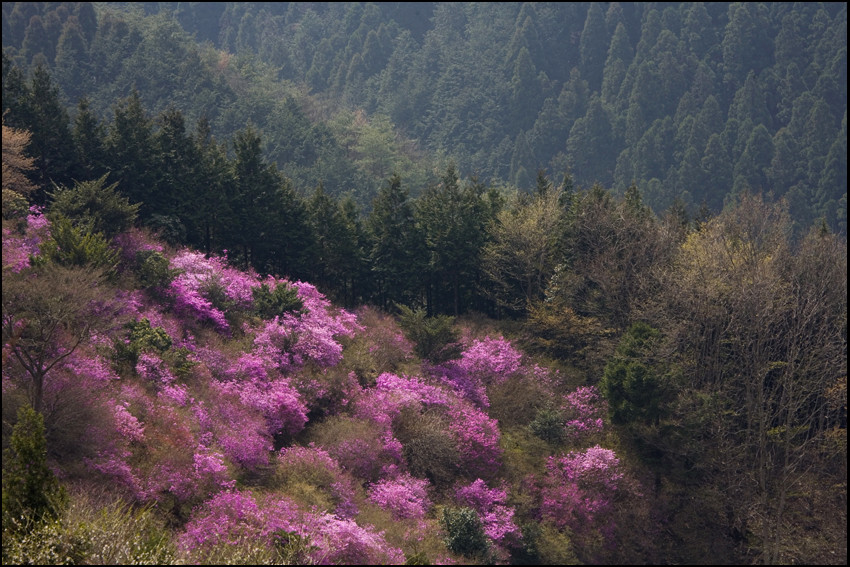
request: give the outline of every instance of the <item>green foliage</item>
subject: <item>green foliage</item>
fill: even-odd
[[[177,275],[177,270],[170,269],[169,260],[163,256],[160,252],[153,250],[143,250],[136,253],[136,263],[135,272],[140,286],[147,288],[166,288]]]
[[[427,411],[423,413],[407,408],[393,421],[393,430],[395,435],[403,445],[403,454],[412,475],[428,478],[436,487],[446,488],[458,478],[459,468],[461,458],[456,440],[449,431],[449,425],[444,417],[435,411]]]
[[[78,226],[87,226],[91,232],[101,233],[108,239],[132,227],[138,213],[140,204],[131,204],[127,198],[116,191],[117,183],[105,186],[107,175],[104,175],[97,180],[78,182],[72,187],[59,187],[50,195],[52,202],[49,212],[51,216],[60,216],[68,219]]]
[[[4,561],[5,563],[6,531],[13,533],[30,531],[42,521],[48,522],[57,518],[67,502],[67,494],[47,464],[47,449],[43,416],[27,404],[18,409],[17,422],[13,428],[8,449],[4,451],[2,485],[2,511],[4,538]]]
[[[2,218],[5,220],[20,219],[26,217],[29,206],[29,204],[25,196],[15,191],[4,188],[2,190]]]
[[[564,426],[565,418],[562,412],[555,409],[547,408],[541,408],[536,414],[533,420],[529,423],[529,427],[533,434],[547,442],[556,446],[562,443],[566,436],[566,430]]]
[[[127,342],[121,339],[115,340],[115,360],[120,361],[127,361],[134,367],[138,361],[139,354],[146,351],[153,351],[163,354],[172,347],[172,339],[162,327],[152,327],[148,319],[144,318],[138,321],[129,322],[124,327],[128,332]]]
[[[454,317],[443,315],[428,317],[424,309],[419,308],[415,310],[403,305],[397,305],[401,312],[400,325],[407,339],[414,343],[414,352],[421,358],[435,364],[458,358],[463,347],[458,343],[459,333],[454,326]]]
[[[62,216],[53,216],[51,220],[51,238],[43,245],[43,259],[39,258],[42,263],[47,260],[63,266],[90,267],[102,269],[108,274],[113,273],[118,264],[118,252],[110,247],[109,243],[102,233],[94,231],[91,225],[75,226],[70,219]]]
[[[69,503],[60,518],[34,526],[31,532],[13,535],[6,533],[4,521],[3,554],[3,564],[36,564],[40,565],[81,564],[117,565],[122,564],[173,564],[176,560],[176,552],[169,533],[162,519],[149,507],[138,508],[120,500],[99,498],[85,492],[73,493]]]
[[[444,542],[449,550],[469,558],[479,558],[485,555],[489,548],[488,541],[484,533],[482,524],[477,512],[469,508],[444,508],[440,517],[440,523],[446,532]]]
[[[652,362],[653,347],[660,338],[660,332],[645,323],[635,322],[622,337],[612,360],[606,366],[599,386],[608,401],[612,422],[622,425],[634,422],[649,423],[657,422],[663,414],[663,404],[667,396],[662,366]]]
[[[266,282],[259,286],[252,288],[253,308],[256,314],[263,319],[271,319],[277,316],[282,316],[287,313],[298,315],[304,310],[303,302],[298,296],[296,289],[284,283],[279,283],[272,290]]]

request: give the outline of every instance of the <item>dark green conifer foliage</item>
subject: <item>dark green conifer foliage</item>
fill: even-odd
[[[113,110],[114,118],[110,130],[107,143],[109,159],[109,167],[124,194],[134,203],[142,203],[141,214],[143,220],[148,219],[156,210],[154,203],[150,203],[152,191],[156,186],[155,154],[153,140],[153,126],[142,106],[139,92],[134,89],[129,97],[116,104]]]
[[[413,203],[406,188],[402,184],[400,176],[396,174],[386,181],[379,191],[366,222],[372,245],[369,254],[370,268],[375,281],[378,304],[386,310],[395,304],[410,305],[418,295],[420,287],[417,281],[421,274],[425,261],[421,235],[416,224]]]
[[[106,139],[106,129],[91,109],[88,97],[82,97],[79,101],[73,123],[72,134],[76,156],[79,179],[97,179],[107,172],[107,159],[105,143]]]
[[[92,231],[101,233],[109,240],[116,235],[132,227],[138,214],[139,204],[131,204],[128,199],[116,190],[118,182],[106,185],[107,174],[97,180],[78,182],[72,187],[60,187],[50,194],[52,201],[50,208],[50,214],[66,217],[77,225],[88,226]]]
[[[45,436],[44,417],[27,404],[19,408],[17,415],[17,422],[13,427],[8,449],[4,449],[2,484],[2,515],[4,532],[26,532],[35,527],[40,521],[56,519],[67,502],[67,494],[47,464],[47,445]]]

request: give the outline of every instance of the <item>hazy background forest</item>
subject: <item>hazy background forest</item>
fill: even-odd
[[[847,157],[846,3],[225,3],[4,2],[2,6],[3,206],[3,563],[213,562],[281,563],[846,563]]]

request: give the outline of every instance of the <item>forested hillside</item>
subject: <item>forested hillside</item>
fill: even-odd
[[[838,3],[28,3],[3,3],[2,259],[3,563],[468,564],[847,564],[847,488],[846,4]]]
[[[539,169],[558,179],[568,170],[582,186],[598,182],[622,195],[634,181],[656,213],[665,210],[679,197],[693,214],[703,203],[717,213],[727,198],[748,190],[788,198],[793,218],[804,226],[823,216],[832,229],[846,232],[846,3],[301,3],[103,3],[96,9],[58,4],[4,3],[3,46],[24,69],[41,59],[52,69],[65,103],[74,106],[85,95],[100,118],[135,85],[148,112],[156,115],[172,104],[192,123],[206,115],[219,139],[230,137],[250,120],[263,132],[265,156],[299,186],[311,189],[321,178],[330,194],[362,193],[361,206],[368,206],[380,180],[398,171],[417,193],[434,179],[412,164],[422,152],[455,159],[461,175],[532,190]],[[368,116],[369,126],[357,123],[360,110]]]

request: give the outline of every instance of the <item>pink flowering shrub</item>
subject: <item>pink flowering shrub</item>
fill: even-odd
[[[455,494],[456,499],[461,505],[466,506],[476,511],[481,519],[485,534],[496,543],[500,545],[516,545],[521,538],[521,531],[514,521],[514,508],[505,505],[507,500],[507,492],[503,489],[489,489],[483,479],[478,479],[469,485],[458,488]]]
[[[273,541],[272,537],[277,531],[296,532],[303,531],[297,506],[285,499],[276,499],[265,506],[260,506],[250,492],[229,490],[220,492],[204,503],[193,510],[191,518],[178,539],[178,545],[184,549],[191,550],[224,543],[235,545],[246,539],[259,539],[271,545]]]
[[[310,526],[305,534],[316,548],[311,554],[311,559],[318,564],[376,565],[381,564],[396,565],[405,563],[404,553],[399,549],[389,545],[383,535],[368,528],[360,526],[352,520],[340,518],[330,514],[312,515],[306,525]]]
[[[405,473],[391,479],[385,479],[371,485],[368,492],[369,499],[382,508],[391,512],[396,519],[420,519],[424,517],[430,506],[427,491],[429,483],[426,479],[419,479]]]
[[[268,431],[268,425],[264,416],[253,408],[245,406],[239,396],[229,385],[212,381],[205,404],[200,402],[194,405],[192,409],[197,418],[202,431],[211,433],[216,442],[222,449],[227,457],[245,467],[250,469],[266,464],[273,447],[272,438]]]
[[[566,416],[565,427],[568,436],[577,439],[593,433],[597,433],[603,431],[603,417],[607,412],[607,404],[594,386],[580,387],[564,397],[565,401],[562,410]]]
[[[244,406],[258,410],[268,421],[268,432],[271,436],[281,432],[293,435],[302,430],[307,422],[307,408],[297,390],[288,379],[282,377],[276,370],[272,370],[268,361],[255,354],[243,354],[224,373],[230,380],[219,385],[221,391],[227,391],[238,397]]]
[[[522,353],[515,349],[510,342],[502,337],[493,339],[488,336],[482,340],[474,340],[471,346],[462,353],[461,358],[457,363],[459,367],[485,384],[499,383],[519,372],[522,367]]]
[[[339,464],[325,449],[313,446],[308,447],[295,446],[284,448],[279,452],[277,476],[288,486],[311,496],[317,491],[327,499],[333,509],[332,511],[340,517],[351,518],[357,513],[354,488],[351,477],[345,474]],[[316,501],[311,504],[321,504]]]
[[[271,497],[260,500],[250,493],[231,490],[221,492],[194,510],[190,519],[178,540],[178,545],[185,550],[192,551],[219,544],[237,545],[245,540],[257,540],[270,546],[274,544],[276,536],[282,532],[293,533],[305,539],[309,547],[308,554],[304,561],[309,564],[399,564],[405,561],[404,555],[400,550],[389,545],[381,534],[357,524],[352,520],[342,518],[329,514],[303,512],[293,503],[285,498]]]
[[[457,439],[461,457],[462,466],[469,475],[490,478],[497,472],[501,465],[502,450],[499,444],[501,434],[496,420],[491,418],[484,412],[468,403],[460,402],[453,405],[449,410],[450,428]]]
[[[337,337],[350,337],[360,328],[354,315],[344,310],[334,310],[328,300],[311,285],[301,282],[291,284],[297,291],[299,299],[303,302],[304,311],[296,314],[288,313],[263,322],[255,337],[255,352],[273,361],[282,372],[294,372],[310,362],[321,368],[325,368],[337,365],[342,357],[342,345],[338,342]]]
[[[549,457],[546,467],[547,471],[543,486],[541,512],[543,516],[552,520],[558,528],[568,527],[575,531],[595,525],[604,517],[611,507],[612,501],[624,476],[619,467],[619,460],[613,451],[596,445],[583,451],[573,451],[562,457]]]
[[[26,225],[22,234],[17,234],[11,229],[3,227],[2,232],[2,259],[4,268],[9,267],[16,273],[30,267],[30,258],[39,256],[41,252],[40,248],[41,244],[50,239],[50,224],[46,216],[42,215],[42,208],[33,206],[29,208],[30,212],[26,219]]]
[[[147,232],[141,229],[133,228],[117,235],[113,239],[113,245],[119,250],[119,257],[123,263],[132,265],[136,261],[138,252],[154,252],[163,253],[164,249],[161,243],[160,243]]]
[[[451,395],[442,388],[427,383],[423,380],[416,377],[407,377],[384,373],[377,378],[375,386],[365,391],[358,401],[355,408],[355,415],[364,419],[370,420],[388,427],[404,407],[426,407],[435,406],[448,407],[452,399]]]
[[[370,420],[355,418],[343,415],[334,415],[311,427],[311,440],[326,450],[339,464],[343,469],[358,479],[373,482],[399,474],[404,465],[404,461],[401,444],[393,435],[390,429]]]
[[[434,366],[426,365],[425,370],[430,376],[448,386],[456,395],[469,401],[480,408],[486,408],[490,406],[490,402],[485,384],[475,376],[471,374],[464,368],[459,365],[451,362]]]
[[[169,294],[172,298],[176,312],[193,318],[200,323],[211,322],[215,328],[221,332],[230,332],[230,324],[227,318],[227,313],[250,309],[252,302],[252,288],[260,285],[258,276],[254,273],[241,271],[227,266],[224,259],[216,257],[207,258],[201,253],[183,249],[170,260],[170,268],[179,273],[170,283]]]

